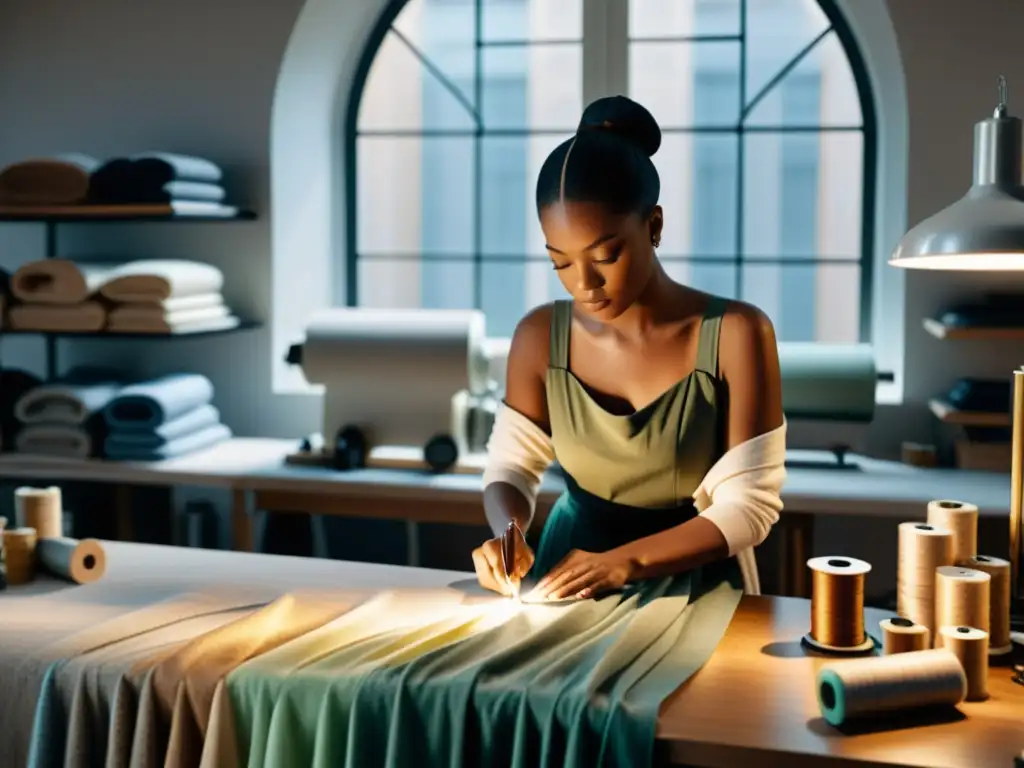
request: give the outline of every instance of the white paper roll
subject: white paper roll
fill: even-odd
[[[452,396],[462,389],[478,395],[488,391],[488,359],[484,349],[486,323],[482,312],[457,310],[340,308],[317,312],[309,321],[302,350],[302,367],[308,382],[325,386],[323,434],[329,450],[339,428],[356,424],[366,432],[371,445],[423,446],[432,436],[450,433]]]

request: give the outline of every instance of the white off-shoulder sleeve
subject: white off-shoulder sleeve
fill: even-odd
[[[501,403],[498,408],[493,429],[487,445],[487,461],[483,477],[483,487],[496,482],[508,483],[519,490],[529,502],[532,515],[543,475],[555,458],[551,438],[537,425],[514,409]]]
[[[787,425],[785,421],[780,427],[746,441],[726,452],[704,477],[694,495],[695,505],[700,515],[714,523],[721,531],[729,547],[729,554],[739,559],[748,593],[759,593],[759,584],[752,550],[766,539],[773,525],[778,521],[783,507],[781,493],[786,477],[785,461]]]

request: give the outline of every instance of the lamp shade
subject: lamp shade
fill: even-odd
[[[1022,167],[1021,119],[1006,115],[1005,81],[1000,78],[1000,102],[992,117],[977,123],[974,130],[973,185],[961,199],[915,226],[902,238],[893,253],[889,263],[895,267],[958,271],[1009,271],[1024,270],[1024,189],[1021,185]]]

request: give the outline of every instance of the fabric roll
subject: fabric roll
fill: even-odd
[[[92,174],[89,195],[95,203],[120,204],[164,202],[178,199],[209,201],[219,200],[224,196],[210,197],[215,193],[209,188],[218,188],[223,173],[216,164],[204,158],[165,152],[148,152],[124,158],[116,158],[105,163]]]
[[[84,202],[88,195],[91,173],[99,167],[99,161],[92,157],[81,153],[70,153],[47,158],[35,158],[13,163],[0,171],[0,205],[17,206],[73,205]]]
[[[176,259],[144,259],[120,265],[102,286],[101,293],[112,301],[121,303],[142,302],[159,302],[172,298],[220,293],[224,283],[222,271],[211,265],[200,262]]]
[[[50,424],[36,424],[22,427],[17,433],[15,439],[15,450],[22,454],[78,459],[84,459],[93,455],[96,444],[93,436],[85,426]]]
[[[10,326],[13,330],[73,333],[95,333],[103,330],[107,323],[107,311],[103,304],[93,301],[86,301],[78,304],[59,305],[55,304],[20,304],[11,307],[8,312]]]
[[[27,392],[15,404],[14,415],[22,424],[58,424],[79,426],[104,409],[113,399],[124,385],[120,382],[111,380],[94,382],[76,381],[72,377],[64,380],[40,385]]]
[[[105,441],[104,452],[107,457],[113,460],[130,461],[160,461],[186,455],[212,447],[232,437],[232,432],[226,425],[216,424],[156,446],[143,446],[131,441],[123,441],[118,433],[109,434]]]
[[[117,445],[127,451],[137,449],[143,451],[157,450],[179,439],[188,437],[210,427],[218,425],[220,420],[220,411],[215,407],[209,404],[198,407],[170,421],[163,423],[151,431],[120,431],[115,434]]]
[[[31,262],[20,267],[13,275],[11,281],[11,290],[14,297],[23,302],[37,304],[76,305],[85,301],[97,292],[117,265],[109,262],[78,262],[62,257]]]
[[[179,373],[164,376],[145,382],[135,383],[124,388],[115,399],[108,404],[104,411],[104,418],[112,432],[129,431],[149,432],[201,406],[211,404],[214,392],[213,384],[206,376],[194,373]]]

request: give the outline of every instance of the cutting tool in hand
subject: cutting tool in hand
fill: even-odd
[[[519,576],[516,572],[516,558],[517,540],[523,536],[513,520],[508,525],[502,537],[501,547],[503,568],[505,577],[514,598],[518,599],[520,586]]]

